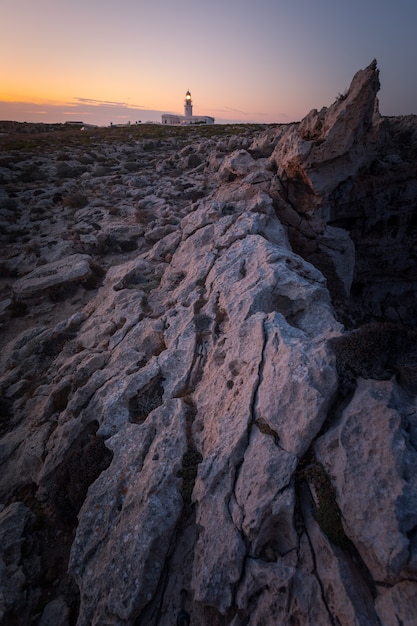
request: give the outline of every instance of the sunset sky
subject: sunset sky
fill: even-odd
[[[195,115],[211,115],[219,122],[287,122],[299,120],[313,108],[328,106],[347,89],[355,72],[377,59],[381,79],[380,108],[382,115],[417,114],[417,2],[410,0],[246,0],[117,0],[1,0],[0,77],[0,120],[57,122],[76,120],[99,125],[150,120],[160,121],[162,112],[183,113],[183,101],[187,88],[191,91]]]

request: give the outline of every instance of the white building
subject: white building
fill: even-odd
[[[185,96],[184,105],[184,115],[164,114],[162,116],[162,124],[169,125],[173,125],[214,124],[215,120],[213,117],[205,116],[193,116],[192,109],[192,102],[191,95],[190,91],[187,91]]]

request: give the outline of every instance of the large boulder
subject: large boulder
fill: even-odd
[[[76,254],[45,265],[40,266],[22,278],[16,281],[13,286],[14,295],[18,298],[28,298],[48,290],[64,287],[71,283],[82,283],[88,280],[92,274],[92,269],[91,265],[92,259],[89,255],[81,254]]]
[[[409,403],[406,396],[400,397],[392,381],[376,381],[359,379],[358,387],[352,400],[343,412],[341,420],[315,443],[317,457],[333,477],[337,499],[342,515],[345,532],[357,548],[373,578],[381,583],[398,583],[409,575],[415,576],[417,572],[417,547],[414,537],[417,520],[417,454],[407,433]]]

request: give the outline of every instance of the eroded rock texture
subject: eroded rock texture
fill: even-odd
[[[181,614],[200,626],[321,625],[411,625],[417,622],[417,352],[415,263],[417,219],[417,121],[413,118],[381,119],[377,107],[378,71],[375,62],[355,75],[348,93],[322,112],[313,111],[299,124],[244,129],[237,135],[205,137],[199,130],[154,141],[134,139],[49,148],[32,155],[9,150],[0,161],[2,221],[2,303],[0,486],[0,614],[2,623],[66,626],[173,625]]]

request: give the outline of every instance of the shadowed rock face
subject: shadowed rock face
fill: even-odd
[[[417,365],[416,292],[414,283],[416,118],[380,118],[377,105],[378,71],[375,62],[355,75],[348,93],[327,109],[311,112],[298,124],[242,129],[238,135],[204,137],[202,129],[154,140],[130,136],[111,142],[86,134],[87,140],[23,155],[10,148],[0,162],[3,252],[0,313],[2,325],[0,454],[0,616],[5,624],[110,625],[172,625],[185,610],[192,624],[226,626],[289,624],[334,625],[413,624],[417,619],[417,497]]]
[[[293,249],[321,270],[328,280],[328,286],[339,313],[348,325],[375,318],[414,323],[417,312],[414,265],[417,240],[416,207],[416,164],[417,158],[415,117],[380,118],[376,96],[379,88],[378,70],[374,61],[369,67],[356,73],[348,92],[327,109],[311,111],[299,125],[284,132],[273,153],[280,180],[274,200],[282,222],[288,225],[290,239]]]

